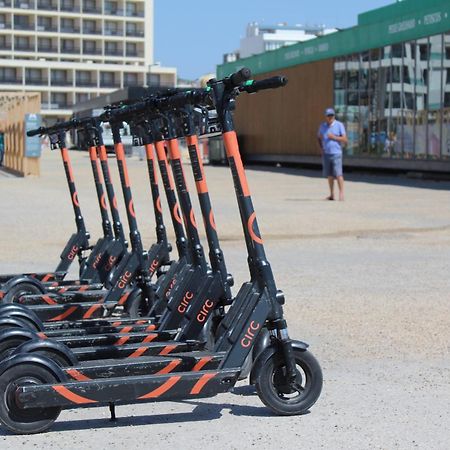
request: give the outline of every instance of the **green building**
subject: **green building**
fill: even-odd
[[[263,161],[320,163],[319,151],[314,141],[318,125],[323,119],[323,110],[328,106],[334,106],[338,117],[346,126],[349,142],[345,150],[345,165],[412,170],[450,171],[450,0],[406,0],[358,15],[358,26],[315,39],[218,66],[218,77],[223,77],[244,66],[249,67],[257,78],[281,74],[288,74],[290,92],[277,94],[283,96],[283,101],[276,103],[274,94],[270,94],[270,108],[264,109],[261,102],[249,98],[239,102],[237,112],[237,125],[243,140],[244,155],[248,160]],[[248,125],[249,121],[263,122],[261,127]],[[277,129],[278,138],[274,140],[272,131]],[[270,119],[271,127],[267,127],[267,115]],[[311,97],[310,92],[317,92],[316,96]],[[303,127],[302,135],[297,131]]]

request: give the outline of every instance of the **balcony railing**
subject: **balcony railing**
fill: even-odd
[[[96,29],[92,29],[88,28],[89,29],[83,28],[83,34],[101,34],[101,30]]]
[[[15,78],[0,78],[0,84],[22,84],[22,80]]]
[[[16,8],[27,9],[34,9],[35,5],[33,1],[20,0],[16,0],[14,3],[14,7]]]
[[[116,36],[123,36],[123,32],[122,30],[110,29],[105,29],[104,33],[105,35]]]
[[[48,109],[71,109],[73,105],[68,103],[69,102],[50,102],[52,103],[48,103]],[[42,106],[43,106],[45,110],[45,102]]]
[[[37,24],[36,31],[52,32],[56,32],[58,31],[56,26],[38,25]]]
[[[140,84],[138,80],[130,80],[124,79],[124,87],[128,87],[139,86]]]
[[[12,49],[12,48],[11,44],[7,45],[9,44],[0,44],[0,50],[4,50],[11,51]]]
[[[105,49],[105,55],[112,56],[123,56],[123,50],[118,50],[120,49],[115,50],[109,49]]]
[[[11,7],[11,0],[3,0],[1,1],[0,2],[0,7]]]
[[[35,28],[34,24],[21,24],[15,23],[14,25],[14,29],[17,30],[35,30]]]
[[[103,52],[99,49],[83,49],[83,54],[88,55],[101,55],[102,53]]]
[[[45,79],[41,78],[26,78],[26,82],[24,82],[28,85],[47,85],[48,83],[49,82]]]
[[[135,37],[144,37],[144,31],[142,30],[126,30],[126,36]]]
[[[97,87],[97,83],[93,81],[76,80],[76,86],[79,87]]]
[[[101,10],[97,8],[85,7],[83,7],[82,11],[83,13],[96,14],[101,14]]]
[[[100,81],[100,87],[105,88],[111,88],[120,87],[120,83],[118,82],[104,81]]]
[[[38,46],[38,51],[41,52],[54,53],[58,52],[58,51],[57,47],[45,46]]]
[[[34,51],[35,49],[35,47],[30,45],[27,46],[23,45],[18,45],[16,44],[14,48],[16,52],[17,51]]]
[[[38,9],[53,10],[57,10],[57,4],[47,0],[38,0],[37,7]]]
[[[74,33],[78,34],[80,33],[80,29],[79,28],[69,27],[61,27],[60,31],[66,33]]]
[[[72,86],[72,81],[68,80],[64,80],[52,79],[51,81],[51,85],[54,86]]]
[[[72,2],[62,2],[60,6],[60,10],[62,11],[75,12],[79,12],[80,10],[80,5],[76,5]]]
[[[131,57],[136,57],[138,56],[138,52],[135,50],[127,50],[126,52],[126,56]]]
[[[104,10],[104,14],[107,15],[119,16],[123,16],[124,14],[124,10],[122,9],[109,9],[105,8]]]
[[[144,11],[132,10],[127,10],[126,12],[126,16],[133,17],[144,17]]]
[[[74,54],[79,54],[80,52],[80,48],[66,48],[62,47],[61,49],[61,53]]]

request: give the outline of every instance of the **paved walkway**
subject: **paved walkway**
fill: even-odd
[[[447,449],[450,424],[450,183],[412,180],[396,177],[353,175],[347,178],[346,202],[324,202],[326,183],[316,172],[252,167],[248,176],[261,229],[278,284],[286,293],[286,312],[292,337],[309,342],[324,370],[324,392],[309,414],[301,417],[273,417],[244,382],[234,393],[200,401],[118,407],[119,423],[115,426],[107,422],[107,408],[64,412],[51,432],[45,435],[22,437],[5,435],[0,429],[0,442],[12,448],[121,448],[131,445],[135,448],[196,448],[214,445],[218,449],[270,448],[343,449]],[[57,153],[46,153],[42,163],[42,177],[24,179],[0,177],[0,272],[49,268],[55,267],[59,251],[74,227],[66,186]],[[236,289],[248,277],[241,229],[229,170],[224,167],[207,167],[207,173],[227,263],[236,280]],[[139,223],[146,246],[152,242],[154,229],[145,165],[135,158],[128,159]],[[95,237],[100,234],[99,217],[86,153],[73,153],[75,176],[78,184],[80,201],[89,229]],[[113,175],[117,172],[112,160]]]

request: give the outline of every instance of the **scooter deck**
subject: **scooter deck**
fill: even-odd
[[[240,369],[228,369],[224,370],[205,370],[194,372],[180,372],[173,374],[117,377],[93,380],[29,386],[24,386],[17,388],[16,398],[18,402],[24,409],[37,408],[60,407],[66,409],[85,406],[90,407],[108,404],[122,404],[206,397],[229,391],[237,381]]]
[[[196,352],[191,352],[172,354],[169,356],[143,356],[137,359],[130,359],[116,360],[112,359],[98,360],[94,362],[88,361],[81,362],[75,366],[67,367],[63,369],[66,374],[68,379],[73,379],[79,381],[87,381],[88,379],[109,378],[112,374],[116,377],[171,373],[174,372],[181,372],[217,369],[224,356],[224,353],[214,353],[198,351]]]

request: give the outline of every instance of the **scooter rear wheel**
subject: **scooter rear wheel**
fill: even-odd
[[[22,282],[17,284],[10,288],[4,297],[3,300],[4,303],[13,303],[18,302],[21,296],[26,295],[35,295],[44,294],[43,290],[34,284],[26,282]]]
[[[51,371],[44,366],[34,362],[29,362],[16,365],[6,370],[0,377],[0,422],[6,428],[12,432],[18,434],[30,434],[42,432],[48,429],[59,416],[61,409],[57,407],[24,409],[19,405],[15,394],[18,387],[26,385],[49,384],[55,383],[59,381]]]
[[[289,383],[286,376],[286,367],[283,354],[280,352],[275,352],[266,362],[262,367],[256,379],[255,385],[258,395],[263,403],[274,412],[279,415],[298,415],[306,413],[312,405],[316,402],[320,395],[323,382],[322,372],[319,364],[313,355],[306,350],[295,349],[293,349],[297,371],[297,375],[296,379],[293,383]]]

